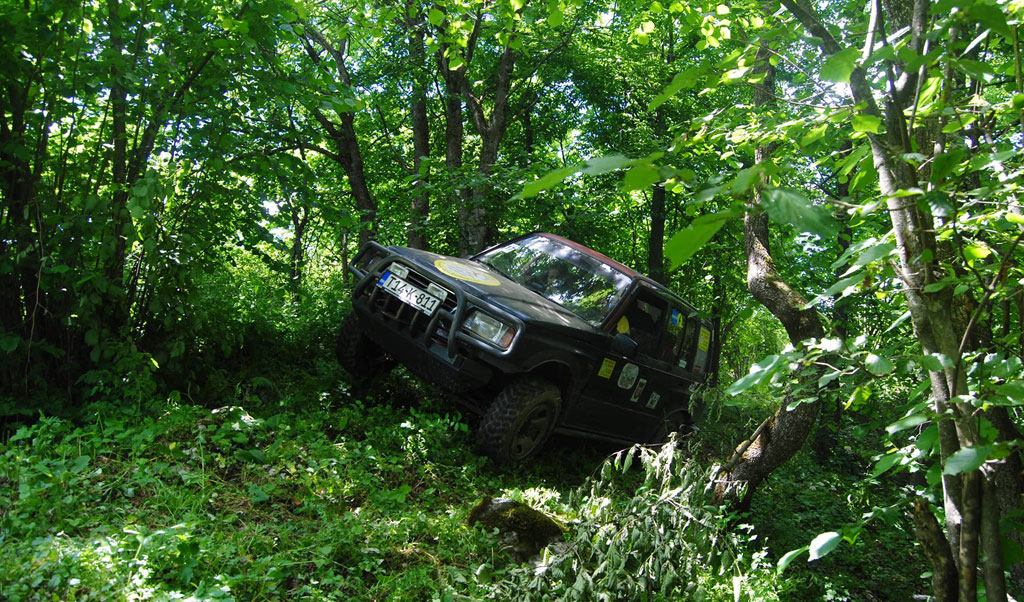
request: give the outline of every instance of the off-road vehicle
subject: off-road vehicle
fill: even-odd
[[[691,423],[691,401],[714,366],[713,326],[694,307],[661,285],[618,262],[570,240],[547,233],[532,233],[493,247],[467,260],[399,246],[386,247],[371,241],[361,248],[348,267],[357,279],[352,296],[353,309],[342,326],[337,347],[339,362],[355,378],[367,383],[396,360],[418,376],[443,388],[463,407],[482,416],[476,434],[485,452],[500,462],[518,461],[537,453],[553,431],[623,442],[658,442]]]

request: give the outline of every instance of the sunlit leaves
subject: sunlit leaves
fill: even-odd
[[[930,419],[928,415],[924,413],[914,413],[899,420],[887,426],[885,431],[889,434],[892,435],[901,431],[915,427],[925,423]]]
[[[849,83],[851,75],[855,67],[860,54],[856,48],[848,48],[829,56],[821,66],[821,78],[825,80],[837,83]]]
[[[819,559],[832,552],[842,540],[842,536],[836,532],[828,532],[817,535],[812,541],[809,547],[809,560],[811,561]]]
[[[749,374],[736,381],[727,389],[727,393],[735,396],[745,391],[750,388],[767,382],[784,367],[785,363],[782,357],[777,355],[771,355],[767,357],[751,366]]]
[[[863,114],[854,114],[851,119],[851,124],[854,131],[872,133],[876,134],[880,132],[881,124],[881,118],[875,115]]]
[[[665,255],[670,261],[674,267],[681,265],[691,258],[708,242],[712,239],[728,220],[738,217],[742,214],[734,211],[718,214],[708,214],[695,219],[691,224],[674,234],[665,245]]]
[[[970,472],[980,468],[993,452],[992,446],[975,446],[961,449],[947,458],[943,470],[944,474],[953,475],[965,472]]]
[[[828,238],[835,235],[839,226],[834,217],[820,206],[816,206],[800,192],[794,189],[784,188],[769,188],[764,191],[762,205],[772,220],[778,223],[792,225],[801,231],[814,233],[824,238]]]
[[[894,368],[893,364],[887,359],[875,354],[869,354],[865,360],[865,364],[869,372],[877,376],[885,375],[892,372]]]
[[[696,83],[699,72],[693,69],[688,69],[675,75],[669,85],[659,94],[652,99],[647,107],[648,111],[653,111],[680,92],[683,88],[692,88]]]
[[[976,2],[969,5],[967,9],[967,14],[973,19],[981,23],[986,27],[1005,37],[1011,37],[1011,32],[1005,15],[999,7],[980,2]]]

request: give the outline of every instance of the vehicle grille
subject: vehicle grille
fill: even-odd
[[[427,315],[381,289],[374,283],[367,291],[370,296],[371,309],[403,330],[414,338],[423,336],[433,317]],[[447,345],[448,330],[451,326],[450,319],[441,314],[436,322],[430,338],[442,345]],[[441,286],[410,268],[405,280],[425,292],[430,283]],[[457,304],[456,295],[446,287],[440,286],[448,293],[437,312],[446,311],[453,315]]]

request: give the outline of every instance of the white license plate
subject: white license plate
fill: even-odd
[[[384,290],[429,316],[433,315],[442,302],[439,298],[420,289],[389,271],[385,271],[382,275],[377,284]]]

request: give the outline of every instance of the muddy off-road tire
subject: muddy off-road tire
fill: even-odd
[[[483,451],[498,463],[517,463],[534,455],[543,447],[555,426],[561,407],[561,395],[559,389],[549,382],[539,378],[519,377],[510,381],[494,400],[483,417],[478,427],[477,437]]]
[[[679,411],[671,414],[666,417],[652,441],[655,444],[664,444],[668,442],[672,434],[676,434],[677,441],[681,440],[689,435],[693,432],[693,423],[689,414],[683,411]]]
[[[384,371],[389,367],[389,360],[381,349],[366,336],[355,313],[350,313],[343,321],[336,345],[336,354],[339,365],[349,373],[352,378],[354,384],[362,384],[367,382]]]

